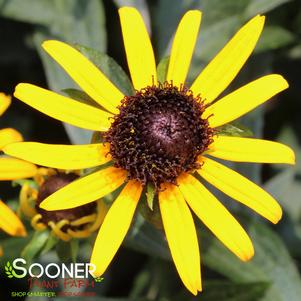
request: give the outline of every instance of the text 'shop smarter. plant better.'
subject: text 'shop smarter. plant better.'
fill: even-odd
[[[5,181],[14,180],[34,176],[37,169],[35,165],[31,163],[25,162],[21,160],[13,158],[9,158],[5,156],[0,156],[0,180]],[[0,199],[0,229],[13,236],[26,236],[26,232],[25,228],[20,220],[16,214]],[[19,142],[23,140],[22,136],[19,132],[14,129],[10,128],[0,129],[0,151],[2,151],[5,146],[10,143]],[[11,103],[11,97],[4,94],[5,93],[0,93],[0,117],[7,110]],[[0,253],[3,253],[1,248]]]
[[[264,16],[256,16],[240,29],[228,43],[202,71],[190,87],[186,87],[186,80],[201,20],[201,11],[188,11],[181,20],[173,41],[165,82],[158,82],[154,52],[142,18],[135,8],[123,7],[119,11],[125,49],[130,73],[135,92],[131,95],[124,95],[107,77],[76,49],[62,42],[51,40],[43,43],[43,48],[97,104],[98,108],[27,83],[21,83],[16,87],[15,97],[38,110],[54,118],[82,128],[102,132],[103,142],[86,145],[52,145],[30,142],[12,144],[4,148],[5,153],[44,166],[65,169],[81,169],[107,165],[75,181],[54,193],[41,203],[42,209],[57,210],[77,207],[103,197],[123,185],[123,189],[113,203],[100,229],[94,247],[91,260],[97,267],[95,276],[100,276],[105,272],[127,233],[140,198],[146,185],[152,185],[156,191],[164,229],[173,260],[182,282],[193,295],[202,290],[198,241],[191,209],[223,244],[243,261],[249,260],[254,254],[253,245],[248,235],[232,215],[200,181],[199,176],[234,199],[249,207],[273,223],[278,223],[282,214],[281,208],[271,195],[241,175],[210,157],[239,162],[285,163],[293,165],[295,161],[294,152],[287,146],[266,140],[218,135],[219,127],[237,119],[288,87],[286,80],[278,74],[266,75],[253,81],[223,97],[219,97],[235,77],[253,51],[264,26]]]

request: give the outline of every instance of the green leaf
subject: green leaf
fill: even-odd
[[[159,63],[157,67],[157,73],[158,81],[162,83],[166,81],[167,74],[169,62],[170,57],[168,56],[166,57],[164,57]]]
[[[83,103],[86,104],[99,108],[99,105],[88,95],[84,92],[80,90],[71,88],[67,89],[64,89],[61,91],[71,98],[78,101]]]
[[[155,189],[153,185],[149,183],[147,185],[147,189],[146,194],[148,207],[152,210],[153,210],[153,205],[155,194]]]
[[[91,143],[102,143],[103,141],[103,136],[101,132],[93,132],[92,138],[91,139]]]
[[[106,34],[104,9],[101,1],[97,0],[84,1],[80,0],[29,0],[25,1],[13,0],[9,2],[5,1],[5,5],[1,6],[1,12],[4,16],[16,19],[21,21],[34,23],[38,25],[34,34],[33,41],[37,50],[41,57],[50,89],[59,92],[63,89],[67,88],[77,88],[76,84],[72,81],[66,72],[45,52],[41,49],[41,43],[47,39],[57,39],[62,40],[68,43],[76,43],[88,45],[101,51],[106,51]],[[89,131],[72,126],[68,124],[64,125],[72,143],[77,144],[89,143],[91,139],[91,131]]]
[[[279,26],[266,26],[263,32],[261,37],[261,41],[256,49],[256,52],[260,52],[265,51],[272,50],[287,46],[288,45],[294,42],[296,37],[293,33]]]
[[[122,68],[118,65],[114,59],[110,57],[106,54],[94,49],[78,44],[76,44],[75,47],[92,62],[120,89],[125,95],[133,95],[133,90],[131,82],[126,74]]]
[[[268,12],[283,4],[292,1],[290,0],[251,0],[249,4],[246,8],[245,12],[245,16],[248,18],[250,18],[258,14],[263,14]]]
[[[204,301],[254,301],[261,300],[261,297],[263,297],[265,292],[268,287],[268,283],[263,282],[241,283],[234,283],[223,281],[210,280],[204,282],[204,286],[203,291],[201,294],[201,300]],[[195,298],[187,296],[187,294],[183,294],[174,299],[174,301],[183,301],[181,300],[189,301],[195,300]]]
[[[67,242],[60,240],[59,241],[56,246],[56,251],[59,258],[62,262],[76,262],[79,249],[79,240],[75,239],[73,239]]]
[[[1,240],[1,245],[3,249],[3,255],[0,260],[7,261],[19,257],[22,251],[32,238],[32,232],[29,232],[27,236],[23,238],[14,237],[10,237],[6,239]]]
[[[76,263],[75,262],[77,261],[77,258],[79,250],[79,240],[77,239],[72,239],[70,242],[71,256],[72,262]]]
[[[239,283],[262,282],[270,283],[270,286],[261,301],[299,301],[301,293],[301,279],[293,260],[289,254],[285,246],[277,234],[272,231],[267,225],[261,224],[257,221],[248,227],[248,232],[252,238],[255,249],[255,255],[253,259],[248,262],[242,262],[238,259],[220,243],[217,239],[213,239],[204,237],[202,245],[207,247],[203,251],[203,260],[204,264],[235,282]]]
[[[59,92],[68,87],[71,88],[73,87],[76,88],[76,85],[62,69],[43,51],[40,46],[43,41],[48,37],[46,33],[41,30],[34,35],[34,42],[41,57],[44,68],[50,89]],[[70,139],[73,144],[82,144],[89,143],[91,139],[92,133],[91,131],[85,130],[71,125],[66,123],[64,123],[67,133]]]
[[[46,242],[42,250],[41,255],[43,255],[47,253],[53,249],[55,247],[59,240],[59,238],[51,233],[50,233]]]
[[[49,235],[49,231],[47,228],[46,230],[40,231],[36,231],[33,236],[31,240],[22,251],[21,256],[29,262],[31,262],[42,250],[48,239]]]
[[[14,187],[19,186],[23,187],[22,186],[25,184],[29,185],[29,187],[36,189],[38,188],[38,184],[33,180],[25,179],[19,179],[17,180],[12,181],[12,186]]]
[[[252,137],[254,136],[251,130],[244,126],[240,124],[236,123],[228,123],[216,129],[218,135],[232,136],[243,137]]]
[[[25,0],[11,0],[9,1],[3,1],[0,12],[3,16],[25,22],[43,26],[48,32],[48,38],[52,37],[58,39],[68,42],[75,42],[97,48],[102,51],[106,51],[106,41],[105,18],[104,9],[101,1],[97,0],[81,1],[83,0]]]
[[[152,256],[170,260],[170,255],[168,247],[163,233],[147,222],[140,216],[138,215],[131,229],[126,238],[125,242],[127,246],[135,250]]]

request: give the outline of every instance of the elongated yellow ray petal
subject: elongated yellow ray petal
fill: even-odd
[[[216,236],[224,245],[243,261],[249,260],[254,254],[254,249],[251,240],[245,231],[238,222],[224,206],[194,177],[188,174],[179,177],[179,188],[189,205],[195,213],[202,221]]]
[[[148,86],[152,86],[153,83],[157,85],[157,74],[154,54],[151,42],[146,27],[140,14],[134,7],[124,7],[119,9],[119,13],[123,37],[124,44],[129,68],[133,84],[135,89],[139,90]]]
[[[110,154],[108,156],[109,148],[109,144],[70,145],[55,145],[31,142],[25,142],[21,143],[15,143],[7,145],[4,149],[4,152],[9,155],[40,165],[54,168],[67,169],[79,169],[93,167],[103,164],[111,160]]]
[[[117,108],[124,96],[114,84],[93,64],[83,55],[78,51],[69,45],[60,41],[50,40],[45,42],[41,45],[47,53],[54,59],[87,94],[104,108],[113,113],[119,113]]]
[[[36,166],[34,164],[20,160],[12,158],[1,157],[0,160],[0,180],[12,180],[25,178],[34,176],[36,174],[37,170]]]
[[[195,295],[202,290],[200,267],[200,259],[198,243],[196,231],[193,219],[190,211],[184,199],[176,185],[166,184],[161,188],[165,189],[159,193],[159,202],[162,219],[166,236],[171,253],[174,262],[180,277],[189,291]]]
[[[280,163],[295,164],[295,155],[293,150],[287,146],[283,144],[271,141],[259,139],[249,138],[236,137],[222,136],[215,136],[214,141],[209,147],[208,154],[215,157],[227,160],[239,162],[247,162],[270,163]]]
[[[129,181],[124,188],[109,210],[100,229],[95,242],[91,259],[91,263],[96,265],[96,269],[93,275],[99,277],[104,273],[119,248],[127,233],[134,215],[138,202],[142,192],[142,185],[136,181]]]
[[[105,169],[95,172],[87,176],[81,178],[69,184],[48,197],[40,205],[40,207],[47,210],[59,210],[68,209],[80,206],[94,201],[110,193],[115,190],[123,184],[126,178],[126,171],[112,167],[110,167]]]
[[[26,236],[26,231],[24,226],[20,220],[14,212],[6,205],[0,200],[0,229],[13,236]]]
[[[218,95],[224,91],[238,73],[252,52],[255,47],[263,28],[264,22],[264,16],[256,16],[240,29],[226,45],[205,68],[196,79],[191,87],[191,89],[195,95],[200,94],[205,101],[205,103],[211,103]]]
[[[11,97],[3,93],[0,93],[0,116],[5,112],[10,105],[11,103]]]
[[[275,95],[284,90],[288,87],[288,84],[282,76],[276,74],[272,74],[260,78],[244,86],[229,94],[207,108],[203,115],[204,119],[211,115],[212,115],[209,119],[210,126],[214,128],[225,124],[238,118],[265,102]]]
[[[172,81],[174,85],[180,87],[180,85],[185,83],[186,78],[189,68],[195,45],[198,33],[201,20],[201,12],[197,10],[193,10],[187,12],[182,19],[178,26],[172,46],[170,60],[167,75],[167,81]]]
[[[210,159],[203,157],[202,160],[204,164],[198,172],[204,179],[229,196],[245,205],[272,222],[276,224],[282,218],[282,209],[275,199],[260,187],[238,173],[227,167]]]
[[[72,99],[42,88],[29,84],[24,83],[17,85],[14,96],[32,107],[49,116],[72,125],[86,129],[97,131],[106,131],[109,129],[111,122],[109,120],[113,115],[104,111],[79,102]]]
[[[4,129],[0,130],[0,151],[6,145],[15,142],[19,142],[23,140],[23,138],[21,134],[17,131],[15,129],[9,128]]]

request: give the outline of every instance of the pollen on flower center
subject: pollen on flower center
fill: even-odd
[[[58,223],[62,220],[66,220],[70,222],[74,221],[82,217],[92,214],[96,212],[96,203],[91,203],[78,207],[70,209],[64,210],[47,211],[39,207],[40,203],[49,196],[61,188],[65,186],[75,180],[80,176],[74,173],[64,174],[66,173],[59,173],[49,177],[41,186],[38,193],[38,196],[35,207],[38,213],[41,214],[41,222],[47,225],[50,222]],[[67,225],[62,228],[64,232],[68,229],[73,227],[68,225]]]
[[[105,141],[110,143],[110,153],[115,162],[115,166],[127,170],[129,179],[137,179],[144,185],[149,181],[158,189],[163,182],[168,182],[176,184],[176,179],[180,173],[191,171],[199,166],[196,161],[198,156],[206,150],[211,141],[213,130],[209,127],[207,119],[202,119],[202,114],[205,110],[205,106],[199,97],[194,97],[191,91],[183,87],[179,88],[167,83],[156,86],[150,86],[138,91],[132,96],[125,96],[119,109],[119,114],[115,116],[110,129],[105,135]]]

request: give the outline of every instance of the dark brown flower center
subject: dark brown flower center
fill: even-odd
[[[58,174],[50,176],[41,186],[39,190],[36,204],[36,208],[37,212],[41,214],[42,217],[40,221],[46,224],[51,221],[55,223],[65,219],[71,222],[87,215],[95,213],[96,209],[96,203],[91,203],[78,207],[70,209],[64,210],[48,211],[41,208],[39,206],[42,201],[55,192],[78,178],[78,175],[71,173],[67,174],[63,173],[58,173]],[[62,230],[66,231],[68,227],[64,226]]]
[[[110,152],[115,162],[115,166],[127,170],[129,179],[137,179],[144,185],[150,181],[158,190],[162,182],[168,182],[176,184],[176,178],[183,172],[189,172],[199,167],[197,162],[197,157],[206,150],[211,142],[213,131],[209,126],[207,119],[202,119],[202,114],[205,110],[205,106],[199,97],[193,97],[192,92],[184,88],[180,89],[167,83],[156,86],[151,86],[139,91],[133,96],[125,96],[119,109],[119,114],[115,116],[110,129],[105,135],[105,141],[110,143]]]

